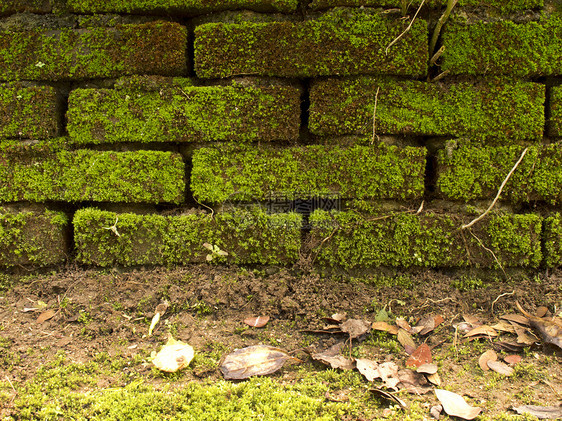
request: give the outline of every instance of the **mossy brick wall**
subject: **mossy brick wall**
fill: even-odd
[[[57,266],[69,261],[92,267],[197,264],[292,265],[304,258],[318,265],[353,270],[367,268],[524,268],[532,270],[562,265],[562,8],[554,0],[459,0],[431,50],[433,31],[447,4],[442,0],[414,1],[385,0],[10,0],[0,4],[0,268]],[[485,211],[504,183],[492,212],[468,229],[461,228]]]

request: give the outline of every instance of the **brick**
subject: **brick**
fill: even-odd
[[[146,0],[142,1],[134,0],[68,0],[67,4],[70,11],[78,13],[161,13],[194,15],[229,10],[248,9],[263,12],[284,12],[288,13],[296,11],[298,0]]]
[[[212,263],[261,264],[286,264],[295,262],[299,254],[301,238],[300,231],[302,221],[300,215],[294,213],[269,215],[260,210],[233,210],[212,215],[195,212],[174,216],[166,216],[154,214],[142,215],[130,213],[115,213],[92,208],[86,208],[76,211],[74,219],[74,237],[77,250],[77,260],[82,263],[100,266],[120,265],[125,266],[198,263],[207,261],[209,255]],[[208,243],[229,254],[221,257],[218,253],[213,253],[202,245]],[[114,226],[115,230],[107,229]]]
[[[319,264],[349,268],[374,267],[384,266],[391,267],[480,267],[487,268],[498,267],[498,263],[503,267],[538,267],[542,261],[541,238],[542,218],[536,215],[493,214],[478,224],[463,232],[459,228],[470,219],[452,214],[437,214],[429,212],[418,215],[399,213],[383,215],[363,215],[354,211],[344,212],[327,212],[319,209],[309,218],[312,224],[311,241]]]
[[[444,84],[397,80],[385,78],[360,77],[351,79],[328,79],[315,81],[310,92],[310,115],[309,126],[312,133],[319,135],[372,134],[374,105],[376,99],[376,134],[392,134],[465,136],[478,141],[529,140],[543,139],[545,88],[542,84],[501,79],[489,79],[471,83],[463,82]]]
[[[286,86],[257,87],[236,85],[237,86],[177,87],[163,88],[157,91],[147,91],[127,89],[112,90],[79,89],[72,91],[69,98],[68,131],[73,142],[81,144],[115,142],[164,142],[223,141],[294,140],[298,138],[300,122],[300,89]]]
[[[478,75],[507,75],[521,77],[532,77],[556,75],[562,74],[562,67],[559,63],[562,59],[562,17],[550,17],[539,22],[515,23],[511,21],[480,22],[472,24],[468,24],[460,22],[448,23],[442,35],[445,51],[442,56],[441,70],[446,70],[453,74]]]
[[[57,201],[72,202],[86,201],[107,202],[178,203],[183,200],[185,188],[184,164],[181,155],[168,152],[148,151],[120,152],[87,150],[83,149],[71,150],[52,142],[28,146],[4,144],[0,150],[0,202],[30,201],[35,202]]]
[[[41,139],[56,136],[58,129],[58,108],[55,88],[47,87],[24,87],[16,84],[12,85],[6,84],[0,86],[0,138],[26,138]]]
[[[64,213],[45,210],[40,211],[28,209],[19,210],[15,208],[0,207],[0,266],[6,267],[27,265],[40,266],[48,266],[62,263],[66,260],[67,252],[66,230],[68,225],[68,220]]]
[[[424,76],[427,72],[428,49],[427,44],[427,22],[417,18],[410,30],[386,53],[387,46],[404,31],[408,23],[363,10],[350,11],[336,9],[316,19],[302,22],[280,22],[235,24],[231,23],[209,23],[195,27],[195,71],[200,78],[219,78],[245,74],[290,77],[308,77],[329,75],[390,74],[417,77]]]
[[[446,199],[467,201],[477,199],[486,199],[495,197],[500,186],[523,152],[523,146],[504,146],[483,148],[462,144],[456,147],[453,146],[440,151],[437,158],[437,175],[436,189],[439,196]],[[544,201],[554,205],[562,203],[562,151],[558,145],[547,145],[543,146],[531,146],[503,189],[501,198],[515,203],[526,203],[536,201]]]
[[[290,200],[307,196],[323,196],[365,199],[412,199],[422,197],[424,192],[424,180],[426,148],[400,148],[393,146],[358,146],[347,147],[314,145],[289,147],[281,149],[268,146],[243,146],[231,144],[200,148],[194,152],[191,186],[194,197],[201,202],[220,203],[227,201],[263,201],[278,197]]]
[[[459,0],[455,8],[464,7],[475,7],[489,9],[495,12],[505,13],[543,7],[544,3],[543,0],[519,0],[515,1],[495,0]],[[403,2],[399,0],[312,0],[310,7],[315,10],[341,6],[352,7],[391,7],[398,8],[403,6]],[[448,0],[429,0],[424,2],[424,6],[432,7],[445,6]],[[410,12],[422,2],[416,0],[412,2],[408,2]]]
[[[562,86],[551,87],[549,103],[549,118],[547,124],[547,130],[549,135],[555,137],[562,137]]]
[[[154,22],[136,25],[124,25],[85,29],[37,30],[17,32],[0,32],[0,80],[77,80],[93,78],[105,78],[142,73],[168,75],[180,75],[186,72],[186,53],[187,35],[186,28],[176,23],[162,22]]]
[[[21,13],[48,13],[52,10],[52,5],[50,0],[3,0],[0,4],[0,15],[8,14]]]

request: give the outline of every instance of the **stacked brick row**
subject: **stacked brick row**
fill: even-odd
[[[446,1],[426,0],[414,20],[419,1],[404,10],[399,0],[184,0],[180,1],[14,0],[0,4],[0,267],[57,265],[70,260],[97,266],[175,265],[212,260],[242,264],[291,264],[309,252],[320,265],[356,267],[557,267],[562,261],[560,203],[562,199],[562,64],[562,21],[555,6],[541,0],[485,1],[461,0],[444,27],[434,52],[428,46]],[[497,205],[485,218],[468,229],[460,228],[485,210],[510,172]],[[314,203],[316,208],[305,214],[292,212],[296,202]],[[282,197],[289,209],[271,212]]]

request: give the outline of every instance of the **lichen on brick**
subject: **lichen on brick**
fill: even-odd
[[[315,82],[311,89],[310,128],[312,133],[320,135],[342,134],[372,134],[376,100],[375,124],[377,134],[445,135],[467,136],[476,141],[492,140],[496,142],[504,140],[540,140],[543,136],[545,89],[542,84],[495,78],[482,80],[474,83],[460,82],[443,85],[416,81],[407,81],[388,78],[359,77],[347,79],[328,79]]]
[[[195,28],[195,71],[200,78],[214,78],[245,74],[290,77],[307,77],[329,75],[378,74],[392,74],[417,77],[424,76],[427,72],[428,49],[427,44],[427,22],[417,18],[407,33],[387,51],[387,46],[405,30],[407,22],[392,19],[378,13],[365,10],[334,9],[318,18],[301,22],[247,23],[242,24],[212,23],[200,25]]]
[[[165,22],[153,22],[141,24],[119,25],[113,28],[104,27],[85,29],[63,29],[56,31],[39,29],[19,32],[0,32],[0,80],[77,80],[93,78],[107,78],[142,73],[157,73],[163,75],[182,75],[186,70],[187,31],[185,27],[175,23]]]
[[[88,150],[84,149],[71,150],[66,147],[63,143],[50,141],[31,146],[19,146],[12,143],[0,144],[0,202],[28,201],[35,202],[58,201],[76,202],[83,201],[160,203],[164,202],[179,203],[183,201],[185,185],[184,174],[184,164],[181,156],[170,152],[148,151],[121,152]]]
[[[298,137],[300,122],[300,93],[298,89],[290,86],[278,86],[264,87],[233,85],[232,86],[180,87],[165,87],[155,91],[132,89],[78,89],[71,92],[69,99],[68,130],[72,141],[78,144],[124,142],[184,142],[226,140],[230,141],[293,140]]]
[[[304,196],[336,195],[342,198],[377,199],[410,199],[422,197],[424,189],[425,148],[387,146],[383,145],[363,146],[358,145],[349,147],[313,145],[282,148],[266,146],[246,146],[231,144],[200,148],[194,152],[191,188],[196,200],[212,203],[221,203],[227,201],[240,201],[267,200],[278,195],[292,200]]]
[[[184,214],[172,216],[165,216],[153,214],[114,213],[93,208],[85,208],[76,212],[74,220],[74,231],[78,262],[102,266],[120,265],[125,266],[148,265],[176,265],[207,261],[207,257],[211,252],[202,245],[207,242],[228,253],[226,257],[211,256],[221,262],[229,262],[241,264],[284,264],[296,261],[300,248],[301,217],[295,213],[268,215],[257,209],[252,210],[241,209],[218,213],[213,216],[199,212],[188,212]]]
[[[14,208],[0,207],[0,266],[8,267],[25,265],[46,266],[63,263],[66,259],[67,255],[66,229],[68,225],[67,217],[64,213],[46,210],[39,211],[35,210],[19,210]]]

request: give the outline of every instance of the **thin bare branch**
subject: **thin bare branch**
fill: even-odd
[[[377,109],[378,97],[380,89],[380,87],[377,87],[377,90],[375,96],[375,100],[373,112],[373,119],[372,136],[371,143],[372,145],[375,141],[375,137],[378,141],[379,139],[378,135],[376,135],[376,113]]]
[[[422,1],[410,23],[406,29],[397,37],[386,47],[385,54],[389,55],[388,54],[388,52],[391,47],[392,46],[410,30],[417,16],[425,2],[425,0],[422,0]]]

